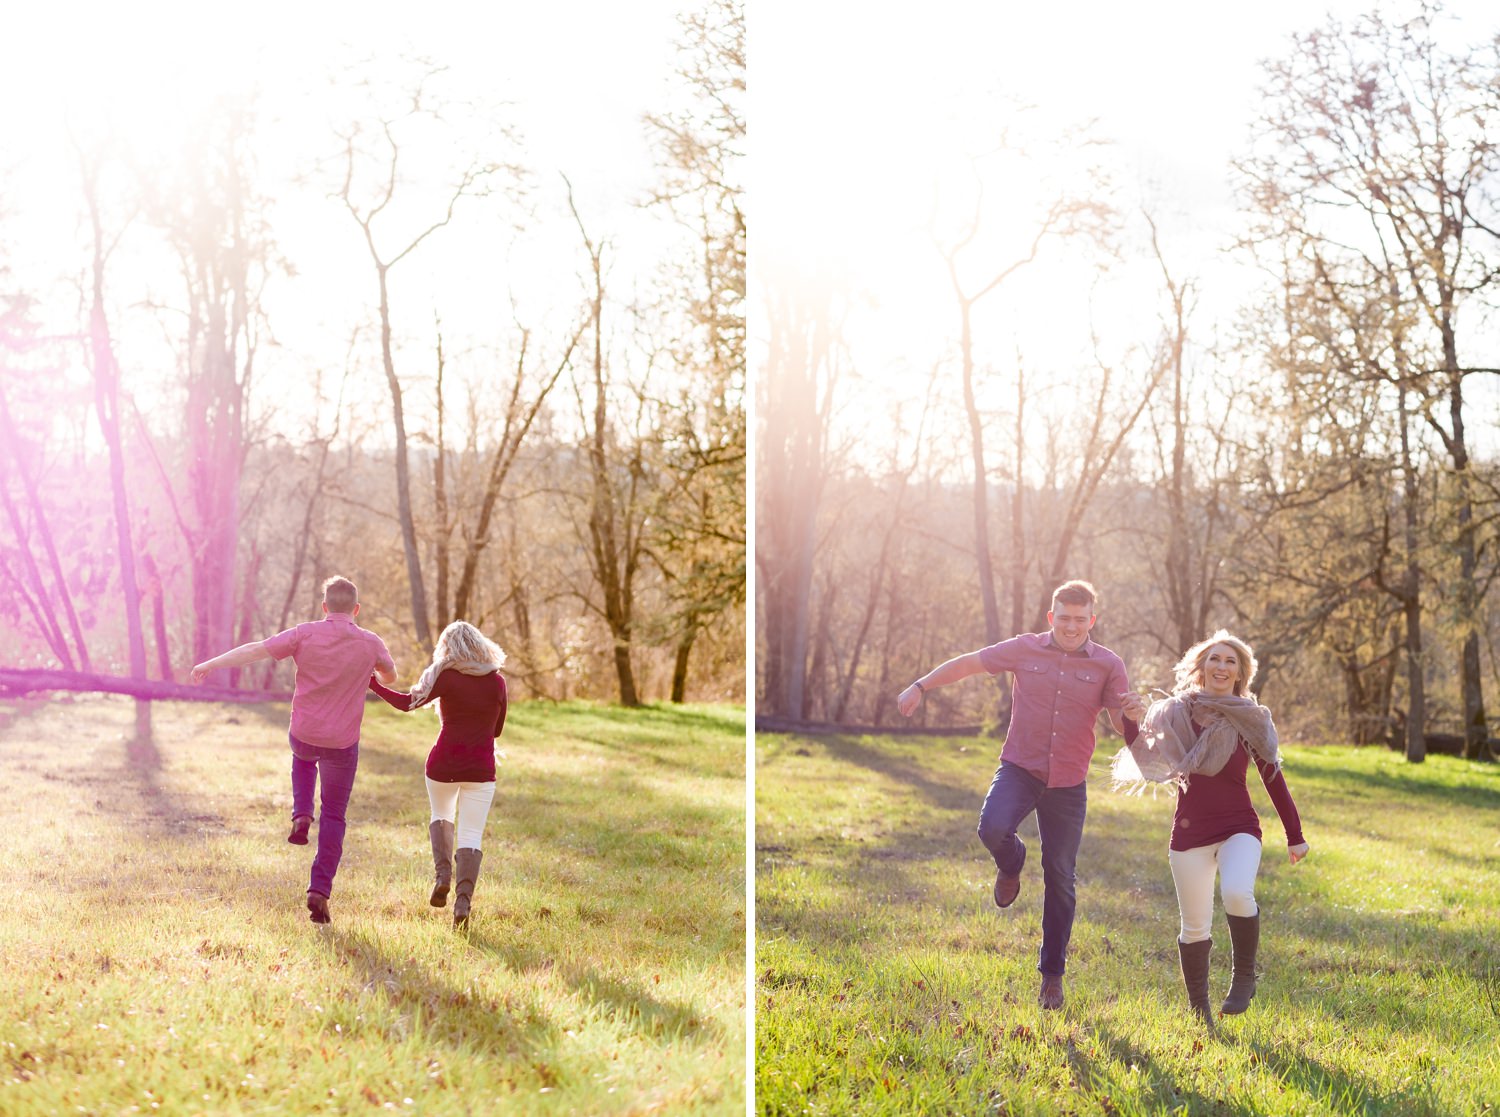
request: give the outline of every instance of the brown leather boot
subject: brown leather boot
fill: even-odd
[[[1202,1020],[1211,1032],[1215,1026],[1209,1000],[1209,977],[1212,940],[1206,939],[1191,943],[1178,942],[1182,976],[1192,1012]]]
[[[1232,947],[1232,980],[1230,988],[1221,1006],[1221,1013],[1228,1015],[1240,1014],[1246,1011],[1256,991],[1255,967],[1258,948],[1260,916],[1258,912],[1255,916],[1246,917],[1227,915]]]
[[[469,848],[460,848],[455,853],[455,895],[453,911],[454,927],[464,926],[469,916],[472,896],[482,860],[482,851]]]
[[[1042,975],[1039,993],[1039,1003],[1044,1010],[1057,1010],[1062,1008],[1065,1002],[1063,986],[1063,979],[1061,975]]]
[[[437,820],[430,823],[429,830],[435,873],[435,881],[429,901],[432,907],[442,907],[446,905],[453,872],[453,858],[455,834],[454,823],[446,820]]]

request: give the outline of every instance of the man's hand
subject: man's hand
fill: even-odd
[[[1298,845],[1289,847],[1289,859],[1290,863],[1295,864],[1307,856],[1310,849],[1309,843],[1305,842]]]
[[[922,702],[923,694],[923,689],[914,683],[901,692],[898,698],[898,710],[903,716],[910,717]]]
[[[1131,691],[1121,693],[1121,712],[1123,716],[1139,723],[1150,706],[1145,698],[1138,693]]]

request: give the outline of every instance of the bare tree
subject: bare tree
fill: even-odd
[[[428,82],[442,72],[442,67],[429,66],[410,92],[408,109],[400,115],[382,114],[376,124],[375,153],[364,151],[365,131],[357,122],[338,135],[344,146],[342,183],[335,195],[360,228],[376,276],[382,365],[391,398],[398,508],[415,631],[419,643],[426,652],[432,649],[431,613],[422,569],[417,529],[412,505],[408,439],[402,387],[395,362],[389,277],[391,271],[436,232],[449,225],[462,198],[486,195],[494,178],[500,171],[516,169],[487,157],[476,158],[463,168],[448,188],[443,214],[412,235],[395,238],[399,247],[383,247],[375,227],[395,199],[402,180],[400,173],[402,146],[397,134],[404,123],[421,119],[442,121],[441,113],[425,104]],[[375,159],[383,170],[367,201],[355,178],[364,160]]]
[[[968,220],[952,239],[945,242],[934,232],[934,240],[944,260],[959,313],[959,350],[965,410],[968,420],[973,477],[973,510],[975,559],[985,620],[986,642],[993,643],[1002,637],[990,542],[989,521],[989,489],[984,442],[984,424],[975,389],[976,364],[975,359],[974,316],[976,306],[1018,272],[1037,259],[1045,243],[1052,239],[1084,237],[1103,244],[1113,219],[1113,210],[1101,198],[1101,189],[1080,196],[1064,192],[1047,203],[1029,226],[1029,243],[1013,257],[998,264],[986,264],[978,281],[965,280],[961,259],[977,239],[984,215],[985,184],[975,161],[976,193]],[[1102,187],[1102,173],[1095,167],[1091,175],[1093,187]]]
[[[1308,221],[1295,235],[1318,242],[1327,254],[1357,257],[1398,291],[1400,301],[1418,311],[1405,336],[1413,367],[1412,402],[1449,457],[1455,511],[1452,544],[1460,568],[1453,589],[1457,614],[1465,619],[1460,640],[1466,752],[1472,757],[1488,756],[1478,629],[1480,525],[1476,517],[1476,487],[1465,406],[1465,383],[1480,367],[1464,358],[1460,321],[1475,321],[1474,308],[1500,277],[1470,236],[1492,199],[1500,157],[1486,126],[1496,78],[1493,60],[1479,52],[1453,53],[1437,44],[1438,6],[1424,3],[1413,18],[1394,24],[1374,13],[1346,27],[1331,18],[1320,30],[1296,37],[1294,53],[1270,66],[1261,151],[1243,163],[1254,195],[1264,210],[1296,213],[1278,199],[1302,198]]]
[[[668,582],[675,630],[671,701],[684,701],[691,653],[700,633],[713,619],[744,603],[746,579],[746,488],[745,343],[746,226],[738,169],[745,139],[744,100],[746,89],[745,14],[740,0],[710,0],[701,10],[681,16],[679,87],[686,105],[646,117],[662,173],[650,202],[672,214],[686,234],[684,259],[668,265],[658,329],[668,337],[672,360],[685,382],[675,398],[662,400],[656,449],[666,490],[653,515],[652,553]]]
[[[141,616],[141,596],[137,577],[135,547],[131,527],[120,413],[120,372],[105,305],[107,263],[128,221],[110,237],[106,232],[101,202],[102,184],[102,160],[84,151],[75,141],[91,235],[92,254],[88,293],[88,349],[94,382],[96,415],[108,450],[110,483],[126,629],[130,674],[136,680],[146,680],[146,658]],[[144,747],[151,741],[151,708],[148,700],[136,699],[135,744]]]
[[[568,201],[589,259],[589,300],[588,329],[592,343],[589,363],[593,405],[586,410],[582,390],[579,397],[591,478],[587,539],[589,559],[602,601],[600,611],[611,635],[620,702],[629,708],[640,705],[632,661],[636,578],[643,555],[642,514],[644,470],[639,436],[626,448],[627,462],[617,464],[609,414],[609,398],[603,330],[605,297],[604,256],[608,244],[592,240],[579,213],[568,182]],[[623,492],[617,493],[615,473],[622,469],[625,475]]]

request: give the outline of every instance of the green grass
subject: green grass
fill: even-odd
[[[0,760],[6,777],[0,828],[0,1114],[309,1114],[395,1111],[423,1114],[742,1113],[745,1105],[744,710],[730,707],[619,709],[578,704],[514,706],[508,720],[472,920],[464,933],[426,902],[431,874],[423,764],[437,719],[368,706],[344,856],[327,929],[310,924],[302,903],[313,848],[286,844],[290,802],[285,708],[157,703],[152,744],[131,746],[132,706],[127,700],[92,697],[0,705]]]
[[[973,832],[998,748],[984,740],[762,735],[756,744],[756,1105],[763,1114],[1478,1114],[1500,1110],[1500,769],[1440,756],[1414,767],[1392,752],[1335,747],[1286,749],[1286,770],[1313,852],[1295,868],[1287,863],[1284,833],[1262,787],[1252,787],[1267,845],[1257,889],[1263,913],[1260,988],[1248,1014],[1222,1021],[1214,1039],[1188,1017],[1176,954],[1177,907],[1166,856],[1173,796],[1128,797],[1108,791],[1107,759],[1119,742],[1102,741],[1091,772],[1089,814],[1079,865],[1079,897],[1063,1011],[1043,1012],[1036,1004],[1041,897],[1034,818],[1022,827],[1032,854],[1017,905],[1001,913],[992,903],[993,863]],[[1214,1004],[1228,985],[1228,936],[1221,908],[1215,915]]]

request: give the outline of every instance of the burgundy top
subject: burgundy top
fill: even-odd
[[[992,675],[1006,670],[1014,673],[1013,716],[1000,759],[1019,765],[1052,787],[1070,787],[1084,782],[1096,744],[1094,728],[1099,710],[1120,710],[1122,693],[1130,690],[1125,665],[1116,654],[1089,639],[1075,652],[1065,652],[1053,644],[1051,632],[1020,635],[980,650],[980,664]]]
[[[1262,838],[1258,815],[1251,802],[1247,779],[1251,750],[1242,740],[1222,769],[1212,776],[1200,772],[1189,775],[1186,790],[1179,790],[1169,849],[1183,851],[1218,843],[1235,834],[1244,833]],[[1300,818],[1282,772],[1256,755],[1255,763],[1284,827],[1289,847],[1303,844]],[[1134,743],[1139,731],[1138,724],[1127,718],[1124,722],[1126,744]],[[1195,735],[1203,731],[1195,721],[1192,725]]]
[[[425,769],[428,777],[437,782],[493,782],[495,778],[494,740],[502,733],[507,707],[506,681],[497,671],[473,677],[451,669],[444,669],[437,678],[425,703],[437,700],[441,726],[437,739],[428,755]],[[385,687],[371,676],[368,686],[391,706],[403,711],[413,709],[410,694]]]
[[[261,645],[276,661],[292,656],[296,666],[294,693],[291,706],[290,732],[295,738],[313,746],[339,749],[353,746],[359,741],[367,679],[378,666],[393,674],[395,669],[393,659],[380,637],[359,627],[350,614],[330,613],[322,620],[300,624],[266,639]]]

